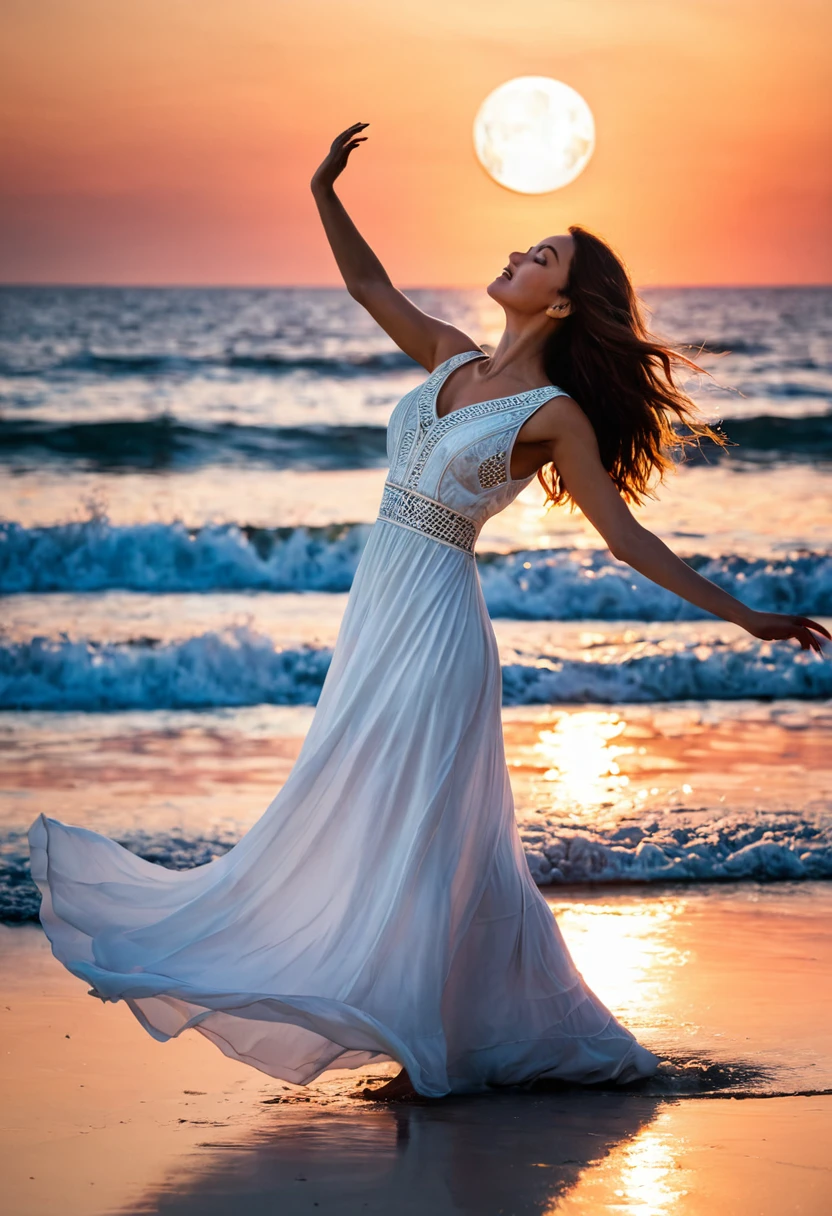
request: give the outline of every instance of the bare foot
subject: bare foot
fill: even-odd
[[[399,1074],[377,1089],[364,1088],[356,1095],[363,1098],[376,1101],[396,1101],[414,1099],[417,1095],[406,1070],[402,1069]]]

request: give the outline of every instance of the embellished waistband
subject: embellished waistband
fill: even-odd
[[[385,484],[378,517],[417,531],[433,539],[473,555],[477,531],[473,521],[439,502],[417,492],[388,481]]]

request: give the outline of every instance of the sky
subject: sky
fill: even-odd
[[[624,259],[638,286],[832,284],[832,89],[828,81],[832,7],[824,0],[322,0],[3,0],[0,78],[0,282],[13,283],[332,285],[340,282],[309,191],[309,180],[336,133],[354,121],[369,121],[369,141],[356,152],[338,187],[342,200],[395,281],[402,286],[484,286],[502,269],[507,255],[579,223],[607,239]],[[508,192],[488,178],[473,154],[472,122],[480,103],[496,86],[518,75],[545,75],[564,81],[585,97],[596,119],[596,148],[588,167],[572,184],[544,196]]]

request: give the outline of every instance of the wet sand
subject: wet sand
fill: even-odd
[[[645,1043],[669,1059],[658,1079],[631,1091],[535,1090],[385,1106],[351,1098],[352,1089],[369,1072],[331,1074],[307,1089],[292,1087],[225,1058],[195,1031],[164,1045],[151,1040],[123,1005],[101,1005],[51,958],[45,938],[36,926],[0,929],[3,1105],[0,1161],[8,1211],[16,1216],[152,1213],[223,1216],[229,1213],[390,1213],[486,1216],[515,1213],[637,1213],[649,1216],[737,1213],[826,1213],[832,1202],[832,1019],[832,883],[744,885],[553,893],[552,902],[567,941],[588,981]]]
[[[832,707],[828,703],[793,701],[680,702],[657,705],[581,705],[504,707],[503,718],[506,752],[521,832],[531,849],[536,835],[565,830],[607,832],[657,819],[675,826],[702,829],[727,815],[768,826],[771,816],[787,814],[806,823],[827,824],[832,803]],[[20,856],[28,856],[25,831],[40,812],[125,840],[140,831],[149,838],[175,835],[212,842],[221,853],[260,818],[289,775],[315,710],[307,706],[259,706],[212,712],[175,711],[69,715],[60,713],[0,714],[0,829],[20,837]],[[148,856],[174,865],[161,848]]]

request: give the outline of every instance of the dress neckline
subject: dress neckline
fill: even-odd
[[[444,376],[439,378],[431,395],[431,411],[434,422],[443,422],[456,415],[465,413],[465,411],[486,405],[497,404],[507,401],[517,401],[531,394],[557,388],[551,384],[543,385],[518,393],[471,403],[450,411],[444,415],[438,415],[438,397],[442,388],[449,378],[457,369],[472,360],[466,357],[447,370]],[[462,355],[469,355],[476,358],[487,358],[486,353],[481,350],[461,352]],[[460,355],[451,357],[458,360]]]

